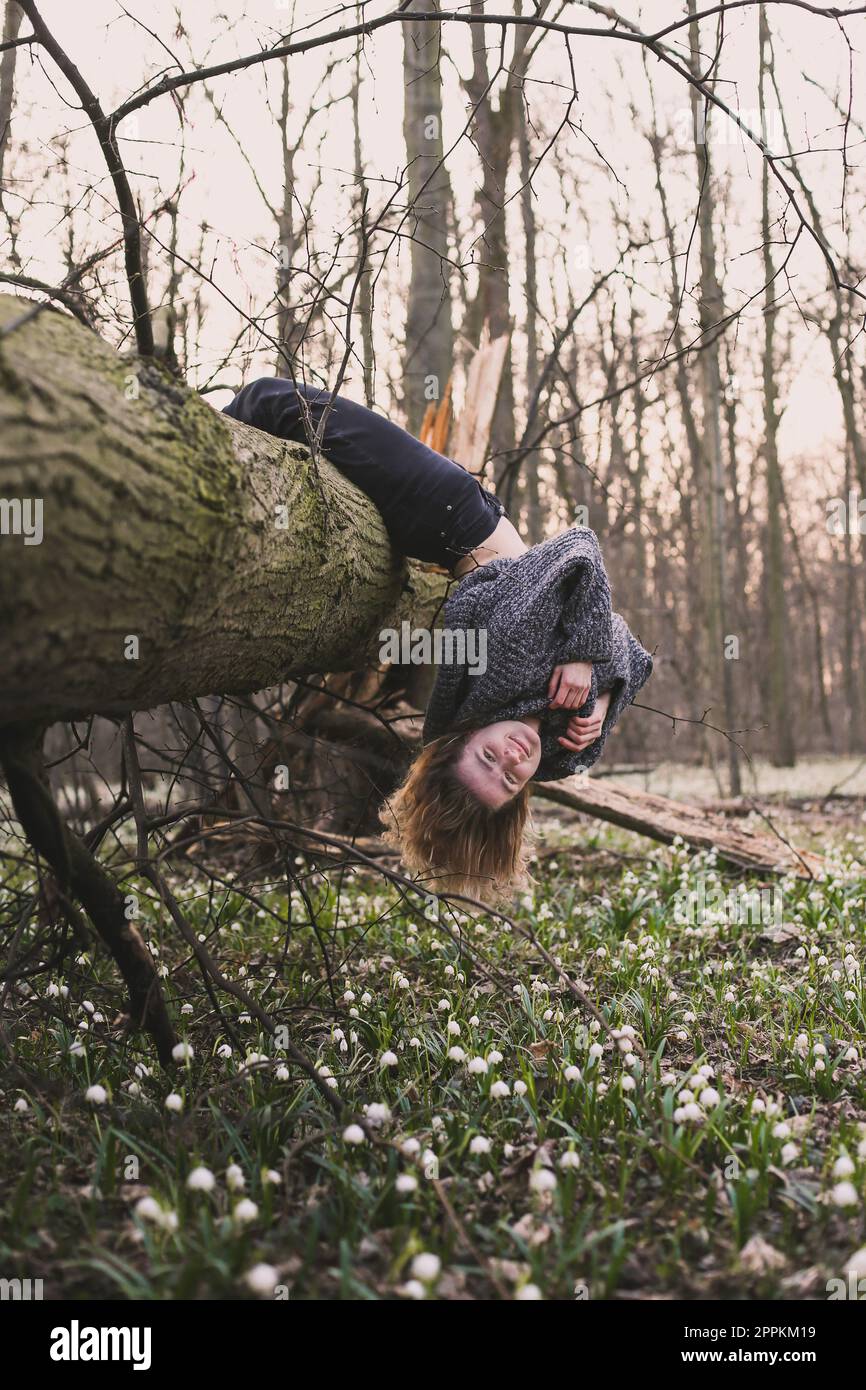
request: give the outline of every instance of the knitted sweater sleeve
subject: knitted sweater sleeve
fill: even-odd
[[[579,528],[579,558],[569,575],[569,582],[560,620],[561,639],[559,646],[562,663],[577,662],[601,663],[610,660],[612,645],[612,615],[610,586],[598,540],[591,528]]]

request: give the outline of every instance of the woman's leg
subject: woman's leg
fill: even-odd
[[[492,534],[478,547],[468,555],[461,558],[453,568],[453,574],[457,577],[461,577],[470,571],[484,565],[497,558],[515,558],[526,552],[528,548],[509,519],[503,516]]]

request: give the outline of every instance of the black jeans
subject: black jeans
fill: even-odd
[[[457,463],[429,448],[395,423],[360,404],[337,395],[327,418],[320,451],[336,468],[368,495],[381,513],[394,548],[407,556],[451,568],[492,534],[506,510],[498,498]],[[306,442],[304,407],[316,429],[332,395],[326,391],[282,378],[261,378],[244,387],[224,411],[237,420],[289,441]]]

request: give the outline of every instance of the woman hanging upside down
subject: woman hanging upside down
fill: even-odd
[[[530,780],[556,781],[597,761],[612,727],[651,674],[652,658],[612,609],[609,584],[597,538],[591,529],[577,526],[528,549],[505,514],[503,504],[460,465],[429,448],[393,422],[355,402],[282,378],[267,378],[244,387],[225,410],[233,418],[287,440],[306,442],[330,404],[320,445],[323,455],[372,499],[382,516],[394,548],[403,555],[444,566],[459,580],[445,604],[443,626],[453,632],[486,632],[486,669],[481,673],[460,660],[439,666],[424,725],[423,746],[402,785],[380,813],[389,841],[399,845],[408,868],[428,874],[435,887],[458,893],[503,895],[525,881]]]

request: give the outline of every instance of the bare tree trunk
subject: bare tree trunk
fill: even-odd
[[[778,421],[775,361],[776,300],[778,296],[772,252],[769,204],[769,169],[765,159],[762,163],[762,199],[761,232],[765,284],[763,383],[765,439],[764,444],[767,498],[766,595],[768,641],[771,760],[777,766],[792,767],[796,760],[792,712],[790,703],[789,638],[786,601],[783,544],[782,489],[778,445]],[[759,94],[762,123],[766,112],[765,90],[768,60],[769,32],[765,9],[759,8]]]
[[[359,261],[357,273],[358,289],[356,300],[359,323],[361,328],[361,357],[365,404],[371,409],[374,404],[374,365],[372,266],[368,262],[367,201],[361,138],[360,107],[362,44],[358,43],[351,97],[352,108],[354,173],[356,186],[356,213],[358,228]]]
[[[439,26],[409,22],[403,24],[404,136],[407,157],[408,195],[411,212],[407,224],[411,237],[411,266],[404,360],[404,403],[409,430],[418,434],[428,403],[441,400],[453,369],[454,342],[448,262],[448,230],[452,220],[452,190],[444,159],[441,76],[439,68],[441,33]],[[406,9],[417,8],[429,13],[432,6],[420,0],[411,0]],[[438,0],[433,0],[432,8],[438,8]]]
[[[711,598],[710,627],[713,657],[711,668],[721,683],[726,724],[731,730],[735,725],[733,663],[725,651],[728,628],[728,592],[725,476],[721,432],[721,411],[722,395],[718,339],[703,346],[701,354],[701,370],[704,408],[703,431],[704,450],[709,466],[707,482],[709,579]],[[700,322],[703,335],[712,338],[724,315],[723,297],[717,274],[714,225],[715,205],[709,142],[700,138],[703,122],[702,102],[698,92],[692,87],[691,94],[696,156],[701,184],[698,218],[700,243]],[[739,796],[741,788],[738,751],[734,741],[727,740],[730,793]],[[689,24],[691,70],[696,76],[700,74],[700,49],[699,22]],[[696,0],[688,0],[688,13],[693,16],[696,12]]]
[[[18,46],[10,46],[0,53],[0,211],[5,217],[9,228],[12,247],[10,260],[15,266],[19,264],[15,247],[15,226],[9,210],[4,203],[5,162],[10,140],[12,111],[14,104],[15,74]],[[14,0],[6,0],[2,37],[3,43],[13,45],[18,36],[24,13]]]

